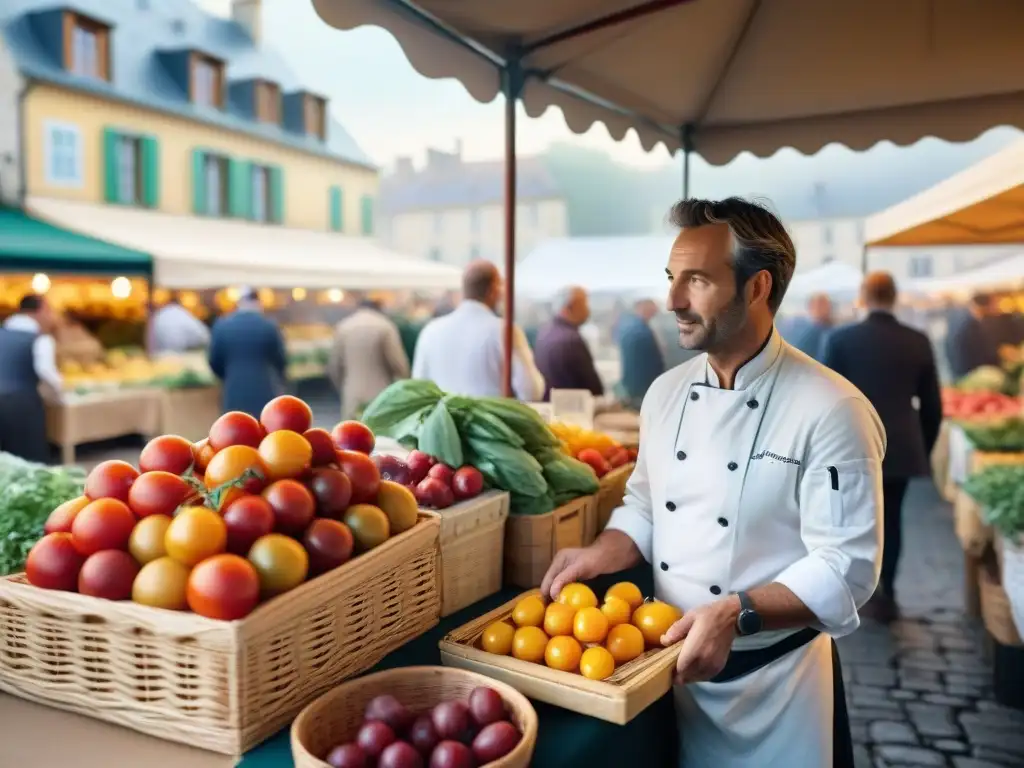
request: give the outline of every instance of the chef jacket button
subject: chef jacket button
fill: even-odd
[[[754,409],[758,408],[759,404],[757,400],[755,399],[750,399],[746,404],[750,409]]]
[[[719,525],[723,527],[727,527],[728,526],[728,522],[726,518],[722,517],[720,517],[717,521]]]
[[[675,511],[676,507],[675,503],[671,501],[667,501],[669,502],[666,502],[665,506],[668,511]]]
[[[685,460],[686,458],[686,453],[681,450],[676,453],[676,458],[679,460]]]
[[[666,562],[661,562],[660,565],[661,570],[666,571],[670,568]]]
[[[710,588],[710,592],[715,595],[717,595],[721,594],[721,588],[717,585],[712,585]]]
[[[738,468],[738,464],[735,462],[730,462],[727,466],[730,471],[734,471]]]
[[[695,401],[699,399],[699,395],[697,392],[693,391],[690,394],[690,399],[694,401]]]

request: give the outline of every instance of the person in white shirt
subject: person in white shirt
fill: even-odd
[[[704,353],[656,378],[642,403],[639,456],[623,502],[591,547],[559,551],[541,586],[544,593],[556,596],[565,584],[632,567],[644,559],[654,566],[656,596],[684,611],[661,640],[666,645],[681,641],[674,689],[683,766],[820,768],[853,766],[853,750],[835,639],[859,627],[859,610],[875,591],[881,560],[882,462],[886,440],[880,419],[864,395],[850,383],[784,342],[774,327],[774,318],[795,268],[795,247],[780,221],[766,209],[735,197],[722,201],[684,200],[672,208],[671,221],[681,229],[667,257],[668,308],[675,313],[681,346]]]
[[[464,271],[462,299],[456,310],[431,321],[424,327],[417,341],[412,371],[412,378],[433,380],[443,391],[470,396],[501,396],[503,392],[503,322],[497,311],[501,302],[503,281],[495,265],[485,260],[478,260],[469,264]],[[539,401],[544,391],[544,378],[537,369],[525,335],[517,324],[513,332],[512,386],[515,396],[522,401]]]
[[[210,330],[204,323],[181,304],[176,296],[153,314],[151,321],[151,350],[152,354],[169,353],[178,353],[206,348],[210,342]]]
[[[51,398],[59,399],[63,384],[57,364],[56,347],[53,335],[57,319],[43,296],[29,295],[21,300],[18,313],[8,318],[0,332],[0,450],[19,456],[27,460],[45,463],[49,457],[44,404],[40,390],[41,383]]]

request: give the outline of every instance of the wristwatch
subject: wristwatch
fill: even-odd
[[[747,636],[755,634],[761,631],[763,627],[762,618],[753,605],[752,601],[746,592],[741,591],[736,593],[739,600],[741,609],[736,621],[737,633],[741,636]]]

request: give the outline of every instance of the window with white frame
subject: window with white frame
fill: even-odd
[[[213,216],[228,215],[228,204],[227,161],[224,157],[210,154],[204,157],[205,202],[207,214]]]
[[[931,277],[933,273],[933,260],[931,255],[916,255],[910,258],[909,268],[910,278],[922,278]]]
[[[56,186],[79,187],[83,184],[81,132],[76,125],[63,123],[47,122],[45,128],[46,174],[47,183]]]
[[[202,56],[196,55],[193,60],[192,85],[193,90],[192,99],[195,104],[207,107],[220,107],[222,101],[221,94],[221,65],[213,60]]]
[[[142,191],[141,176],[141,143],[137,137],[127,136],[119,136],[117,140],[116,161],[116,169],[118,180],[117,193],[119,202],[123,204],[135,205],[140,203]]]
[[[99,46],[99,36],[95,28],[77,24],[73,27],[71,44],[72,72],[77,75],[87,77],[101,77]]]
[[[252,197],[250,207],[252,219],[259,222],[269,221],[271,208],[270,201],[270,169],[264,166],[254,165],[251,169],[251,193]]]

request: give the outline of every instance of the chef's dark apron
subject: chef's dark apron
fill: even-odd
[[[709,682],[715,683],[727,682],[741,678],[762,668],[808,644],[820,634],[818,630],[805,628],[772,645],[759,649],[731,652],[726,664],[722,671]],[[854,768],[853,746],[840,661],[836,644],[833,639],[831,643],[832,653],[834,709],[833,728],[833,768]]]

